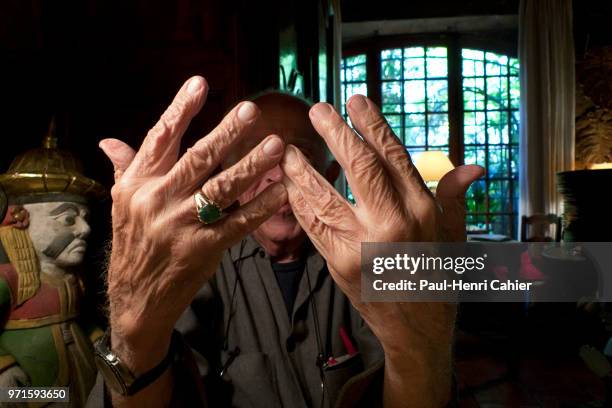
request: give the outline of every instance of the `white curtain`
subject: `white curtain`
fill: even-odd
[[[561,198],[557,192],[556,172],[573,169],[574,163],[575,83],[573,32],[572,27],[572,0],[521,0],[519,18],[519,51],[521,96],[520,163],[520,215],[530,215],[536,213],[553,213],[558,214],[562,213]]]

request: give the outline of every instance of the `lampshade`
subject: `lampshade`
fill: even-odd
[[[592,164],[589,168],[589,169],[594,170],[608,169],[612,169],[612,163],[607,162],[605,163],[600,163]]]
[[[441,151],[426,151],[419,154],[415,161],[415,166],[425,182],[438,182],[445,174],[454,169],[453,164],[445,153]]]

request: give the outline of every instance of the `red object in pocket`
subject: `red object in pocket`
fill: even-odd
[[[347,352],[347,354],[352,355],[356,354],[357,352],[356,348],[355,348],[350,339],[343,326],[340,326],[339,332],[344,346]]]

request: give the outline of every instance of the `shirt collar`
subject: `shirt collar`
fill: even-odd
[[[237,244],[233,246],[230,250],[230,255],[233,262],[237,261],[241,258],[247,258],[252,256],[259,252],[264,250],[258,242],[249,234],[247,237]]]
[[[250,233],[249,235],[239,243],[235,245],[230,249],[230,253],[232,261],[235,262],[241,258],[246,258],[251,257],[259,253],[268,258],[268,256],[264,249]],[[309,240],[307,239],[306,245],[308,246],[307,251],[307,261],[309,269],[318,275],[320,271],[324,268],[325,262],[321,255],[317,251]]]

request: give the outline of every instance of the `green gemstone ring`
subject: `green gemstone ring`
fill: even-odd
[[[199,221],[206,225],[211,224],[217,221],[222,218],[224,214],[219,205],[214,202],[210,200],[201,192],[197,192],[194,196],[195,201],[196,205],[197,217]]]

